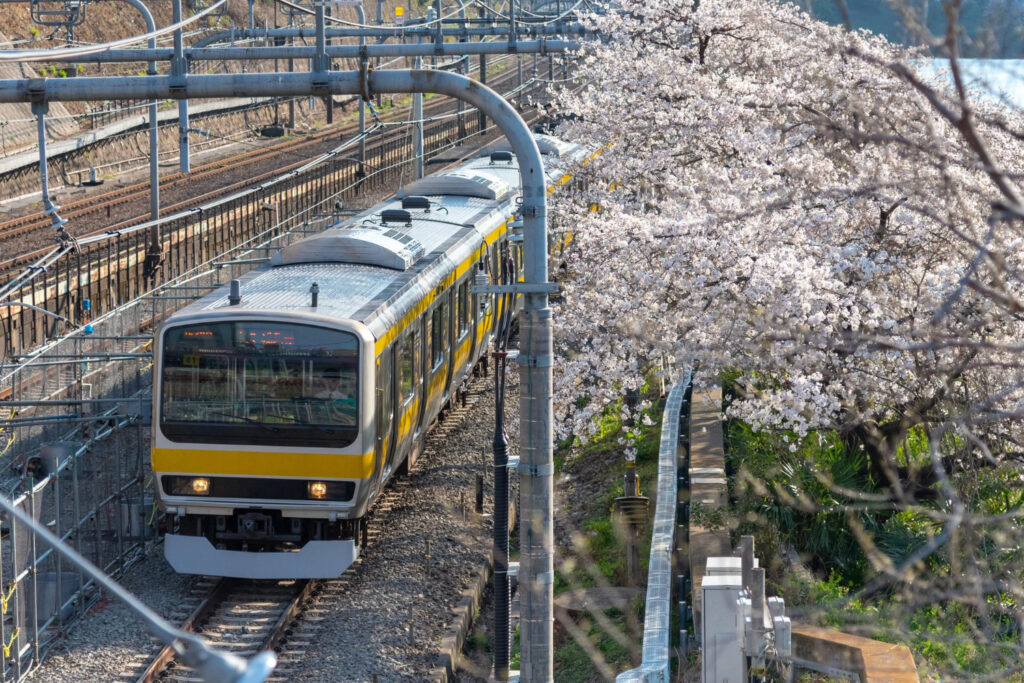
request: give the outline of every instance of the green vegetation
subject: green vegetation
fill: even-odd
[[[483,633],[475,631],[468,635],[466,640],[465,649],[470,650],[477,650],[485,652],[491,652],[492,643],[490,637]]]
[[[580,509],[573,511],[578,532],[573,557],[564,558],[556,571],[554,590],[556,595],[581,588],[626,585],[627,569],[626,544],[615,520],[615,499],[623,495],[624,441],[636,450],[635,466],[643,495],[653,496],[657,477],[657,459],[660,436],[661,406],[653,386],[644,388],[641,396],[654,404],[632,429],[621,419],[622,403],[613,404],[604,411],[597,422],[597,432],[585,445],[572,439],[558,444],[555,454],[556,470],[570,475],[570,481],[603,482],[604,487],[587,488],[584,492],[569,496]],[[583,681],[602,680],[609,671],[617,673],[631,666],[629,644],[639,642],[637,630],[642,622],[643,601],[639,600],[625,613],[617,609],[609,609],[598,615],[578,616],[570,629],[556,622],[555,678],[559,681]],[[642,570],[646,570],[650,541],[649,535],[641,538],[639,551]]]
[[[514,670],[521,668],[521,644],[520,627],[516,624],[513,634],[513,640],[510,655],[510,668]]]
[[[612,608],[604,611],[605,620],[620,632],[618,640],[594,620],[584,619],[577,624],[578,636],[585,637],[588,644],[586,648],[570,635],[560,633],[556,647],[554,659],[555,679],[566,683],[583,683],[602,679],[601,672],[595,665],[587,648],[592,647],[599,653],[606,666],[616,673],[631,666],[629,651],[619,640],[633,637],[628,634],[625,617],[620,610]]]
[[[1014,465],[962,467],[949,480],[958,498],[967,505],[966,514],[1004,521],[960,526],[952,539],[945,538],[943,521],[951,513],[935,482],[910,503],[898,506],[872,477],[863,452],[833,432],[815,432],[803,437],[787,432],[756,431],[736,419],[726,423],[727,460],[734,473],[729,482],[739,524],[734,534],[754,534],[758,556],[768,571],[769,594],[777,594],[803,613],[801,621],[848,630],[889,642],[905,643],[911,648],[923,677],[992,677],[999,680],[1024,681],[1024,677],[1008,678],[1008,672],[1019,667],[1021,626],[1014,618],[1015,596],[989,588],[980,589],[975,603],[941,597],[972,573],[1016,584],[1023,578],[1024,554],[1020,544],[1024,498],[1019,471]],[[903,472],[915,472],[931,465],[929,435],[920,429],[911,432],[898,450],[895,465]],[[883,571],[913,564],[912,580],[890,585],[872,583]],[[960,446],[955,437],[944,437],[938,452],[956,452]],[[801,560],[795,564],[785,558],[795,552]]]

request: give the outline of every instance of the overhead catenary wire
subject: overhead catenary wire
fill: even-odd
[[[400,125],[408,125],[407,121],[387,122],[378,119],[378,124],[367,129],[363,135],[354,136],[335,148],[316,157],[309,162],[285,174],[253,187],[216,200],[213,204],[232,200],[254,189],[268,187],[326,161],[373,133],[381,131],[387,126]],[[61,258],[70,251],[70,247],[56,247],[42,256],[7,283],[0,287],[0,301],[5,300],[21,287],[36,278],[39,273],[44,273]],[[149,229],[155,221],[148,221],[122,230],[94,235],[82,238],[78,243],[83,246],[105,241],[141,230]],[[208,204],[164,217],[155,222],[161,223],[173,221],[205,210],[212,205]],[[531,79],[522,85],[501,94],[508,97],[535,80],[543,83],[543,79]],[[409,160],[403,160],[375,170],[375,174],[395,167],[404,166]],[[437,120],[455,116],[458,112],[429,118],[424,120]],[[442,147],[440,151],[455,146],[453,142]],[[492,123],[484,130],[490,130],[496,127]],[[371,112],[376,117],[376,113],[371,107]],[[463,111],[472,111],[471,107]]]

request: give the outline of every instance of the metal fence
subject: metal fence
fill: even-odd
[[[78,329],[56,339],[59,321],[31,309],[0,308],[5,353],[0,368],[0,495],[5,495],[110,574],[118,574],[154,542],[156,517],[148,459],[152,330],[167,315],[267,259],[272,252],[334,221],[335,201],[407,175],[409,136],[401,130],[391,135],[381,134],[381,144],[369,153],[364,176],[346,148],[263,185],[161,222],[165,257],[148,288],[143,276],[148,223],[83,244],[82,253],[57,259],[11,297],[71,319]],[[68,623],[83,614],[100,594],[93,582],[64,563],[51,549],[40,547],[23,525],[0,519],[0,640],[0,679],[18,681],[31,671]],[[477,117],[449,116],[425,126],[425,151],[432,156],[479,132]]]
[[[673,561],[679,479],[678,471],[681,452],[685,455],[685,446],[680,443],[681,427],[688,420],[687,397],[692,373],[688,370],[669,393],[663,415],[658,464],[657,496],[650,552],[641,666],[618,675],[618,683],[642,682],[668,683],[671,679],[670,674],[674,570]]]
[[[147,435],[145,429],[151,361],[144,336],[136,334],[141,320],[153,311],[138,306],[111,313],[95,323],[93,336],[76,335],[61,341],[16,369],[6,371],[4,377],[12,391],[0,406],[4,413],[0,422],[0,495],[4,495],[108,573],[117,574],[138,555],[147,540],[153,540],[153,503],[146,477]],[[37,545],[35,537],[20,523],[0,522],[0,588],[3,592],[0,638],[3,642],[0,670],[3,680],[20,680],[41,658],[50,643],[69,622],[82,614],[98,595],[92,581],[70,568],[49,548]]]

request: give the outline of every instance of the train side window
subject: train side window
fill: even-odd
[[[469,306],[469,285],[468,280],[461,282],[458,288],[456,305],[457,307],[457,338],[461,339],[468,332],[470,315]]]
[[[414,392],[415,374],[414,359],[415,355],[414,350],[415,339],[413,334],[409,334],[404,339],[401,345],[400,352],[400,358],[398,368],[399,377],[398,377],[401,401],[403,405],[412,399]]]
[[[431,325],[431,367],[435,370],[443,363],[446,346],[446,340],[447,324],[445,307],[443,304],[435,308],[432,314]]]
[[[475,300],[479,311],[485,313],[490,309],[492,301],[492,296],[488,294],[483,295],[473,294]],[[479,272],[487,274],[491,282],[493,282],[493,276],[491,275],[493,268],[489,255],[485,249],[483,258],[479,263]]]
[[[422,368],[422,358],[421,335],[418,330],[414,330],[412,335],[413,341],[413,393],[415,394],[419,385],[421,377],[423,373]]]

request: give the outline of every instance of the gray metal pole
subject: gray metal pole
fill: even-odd
[[[486,74],[487,60],[486,54],[480,52],[479,61],[479,82],[485,86],[487,82]],[[479,135],[485,135],[486,123],[486,116],[482,108],[479,112]],[[479,18],[484,18],[486,5],[478,7]],[[481,42],[483,42],[483,37],[480,38]]]
[[[358,122],[359,144],[358,148],[359,170],[361,174],[365,174],[366,143],[365,138],[365,122],[366,104],[361,96],[358,100]],[[366,24],[365,12],[361,4],[355,6],[357,11],[359,24]],[[360,47],[365,46],[365,37],[360,35],[359,40]]]
[[[151,276],[155,271],[155,264],[159,262],[161,252],[159,217],[160,210],[159,189],[159,151],[157,99],[153,98],[149,104],[150,160],[150,210],[153,223],[150,235],[150,242],[147,255],[147,270]],[[154,32],[156,28],[152,15],[147,6],[140,0],[124,0],[142,12],[149,32]],[[147,72],[148,78],[156,78],[158,73],[155,61],[149,61]],[[153,51],[156,47],[155,38],[150,38],[147,43],[147,47]]]
[[[183,173],[190,173],[189,122],[188,99],[183,99],[178,101],[179,163],[179,170]],[[175,55],[172,64],[171,76],[179,76],[187,72],[187,65],[183,56],[183,44],[182,29],[177,29],[173,35],[173,42]],[[172,23],[178,23],[182,20],[181,0],[172,0]]]
[[[467,40],[467,34],[464,32],[467,27],[467,19],[466,4],[464,0],[457,0],[460,7],[460,17],[463,22],[462,27],[463,31],[458,38],[459,45],[463,47]],[[465,121],[465,116],[461,107],[459,107],[458,116],[458,132],[460,143],[467,137]],[[462,58],[458,64],[458,73],[464,75],[466,74],[469,68],[468,55],[463,51]]]
[[[333,95],[329,95],[325,98],[326,114],[326,124],[333,124],[334,120],[334,102]],[[326,29],[324,29],[325,37],[325,43],[323,52],[324,70],[327,71],[331,69],[331,63],[327,53],[327,49],[332,43],[332,39],[326,36]],[[326,19],[332,16],[332,9],[328,6],[324,6],[325,22],[326,26]]]
[[[377,5],[377,23],[378,27],[383,27],[384,23],[383,18],[383,8],[384,0],[378,0]],[[382,102],[381,95],[378,93],[376,97],[376,105],[379,110],[382,106]],[[376,57],[376,68],[380,69],[381,57]],[[387,39],[380,37],[376,39],[378,43],[382,43]]]
[[[552,622],[553,556],[552,509],[552,317],[548,302],[547,255],[546,184],[541,156],[530,130],[514,108],[497,93],[483,85],[459,74],[428,70],[380,70],[369,75],[369,90],[387,93],[431,92],[456,97],[486,112],[507,137],[518,162],[522,187],[525,281],[516,285],[524,295],[524,309],[520,327],[521,421],[520,499],[523,507],[520,524],[521,672],[523,681],[551,681],[553,676]],[[185,91],[172,89],[168,77],[151,77],[0,80],[0,102],[92,100],[126,97],[158,98],[305,95],[322,93],[322,87],[313,74],[188,75]],[[358,94],[361,90],[358,72],[323,73],[329,93]]]
[[[325,19],[325,5],[321,3],[315,6],[315,53],[313,59],[313,70],[315,77],[314,83],[318,84],[326,79],[327,65]],[[326,123],[332,123],[333,115],[333,99],[329,92],[325,95],[322,93],[326,114]]]
[[[289,130],[294,131],[295,127],[296,119],[295,115],[296,111],[296,104],[294,98],[289,98]],[[290,57],[288,59],[288,69],[289,73],[294,73],[294,58]],[[289,37],[287,38],[289,47],[293,45],[295,38]],[[294,14],[289,14],[289,28],[294,20]]]
[[[424,145],[423,134],[424,130],[423,115],[423,95],[420,91],[413,94],[412,114],[414,122],[413,127],[413,147],[415,176],[417,180],[424,176]],[[415,57],[414,66],[417,70],[422,68],[422,56]],[[417,38],[417,43],[421,43],[423,38]]]
[[[516,0],[510,0],[510,19],[509,44],[510,50],[515,51],[517,64],[517,94],[515,98],[520,109],[522,106],[523,69],[521,53],[515,50],[518,39],[518,25],[516,18],[520,5]]]
[[[53,204],[50,197],[48,182],[48,166],[46,140],[45,115],[48,111],[48,103],[44,101],[33,101],[31,109],[37,118],[37,128],[40,174],[42,197],[45,213],[51,217],[52,227],[59,230],[67,221],[60,218],[58,212],[60,207]]]

